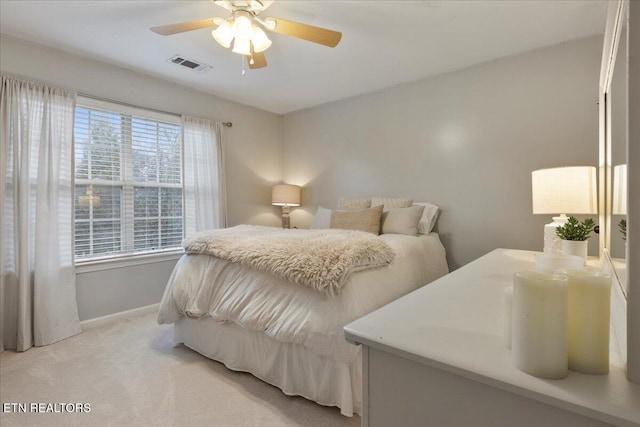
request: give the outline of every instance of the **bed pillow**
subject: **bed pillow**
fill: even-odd
[[[418,234],[429,234],[433,229],[436,223],[438,217],[439,211],[439,207],[430,203],[426,202],[422,202],[418,203],[413,204],[419,206],[424,206],[425,208],[419,223],[418,228]]]
[[[412,206],[414,200],[407,198],[385,198],[373,197],[371,200],[371,206],[384,205],[383,210],[386,211],[397,208],[404,208]]]
[[[383,208],[382,204],[368,209],[350,210],[336,210],[331,212],[330,228],[335,229],[344,229],[365,231],[373,234],[378,235],[380,230],[380,224]]]
[[[312,224],[311,229],[330,229],[331,215],[332,211],[329,209],[321,207],[318,207]]]
[[[410,207],[392,209],[383,213],[381,220],[381,234],[397,234],[412,235],[414,236],[418,234],[418,225],[423,213],[425,206],[414,206]]]
[[[372,207],[372,198],[342,197],[338,198],[338,209],[345,210],[364,209]]]

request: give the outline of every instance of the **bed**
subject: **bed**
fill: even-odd
[[[362,370],[359,347],[345,342],[343,331],[345,325],[448,273],[444,249],[436,232],[417,236],[386,234],[371,237],[392,250],[392,261],[373,266],[357,267],[347,274],[342,287],[318,289],[296,283],[296,276],[281,276],[258,265],[248,265],[224,254],[220,257],[202,253],[186,253],[178,262],[167,285],[160,307],[158,323],[174,323],[174,344],[181,343],[211,359],[224,363],[229,369],[248,372],[266,382],[280,388],[286,395],[299,395],[323,405],[338,406],[345,417],[361,413],[362,393],[361,386]],[[249,228],[249,234],[270,233],[267,227]],[[288,235],[305,235],[315,230],[287,230]]]

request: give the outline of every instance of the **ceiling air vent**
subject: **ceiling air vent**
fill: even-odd
[[[197,72],[201,73],[207,71],[213,67],[191,59],[189,59],[181,55],[175,55],[167,60],[169,62],[185,67]]]

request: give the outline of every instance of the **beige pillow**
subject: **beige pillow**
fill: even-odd
[[[369,208],[372,206],[371,202],[371,198],[342,197],[340,197],[338,201],[338,209],[344,210],[363,209]]]
[[[378,235],[380,230],[380,224],[383,206],[378,206],[366,209],[352,210],[336,210],[331,213],[330,228],[335,229],[344,229],[365,231],[373,234]]]
[[[397,208],[404,208],[412,206],[414,200],[407,198],[383,198],[373,197],[371,200],[371,206],[384,205],[383,210],[386,211]]]
[[[418,231],[418,226],[424,210],[426,206],[412,206],[412,207],[392,209],[382,214],[381,225],[382,234],[394,234],[417,235]]]

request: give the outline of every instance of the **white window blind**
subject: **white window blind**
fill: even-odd
[[[179,247],[183,236],[183,193],[181,164],[181,128],[178,117],[89,99],[79,98],[75,114],[74,137],[75,149],[75,260],[161,250]]]

